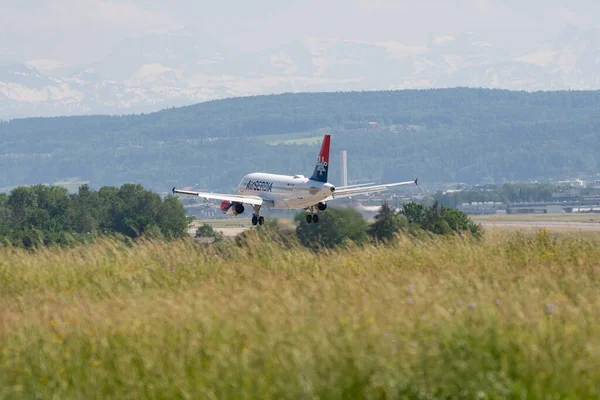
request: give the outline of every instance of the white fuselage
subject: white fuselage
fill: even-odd
[[[309,179],[302,175],[291,176],[265,173],[252,173],[243,177],[237,188],[238,194],[259,196],[265,200],[264,206],[276,209],[290,209],[307,208],[325,200],[333,194],[334,187],[329,183],[321,182]]]

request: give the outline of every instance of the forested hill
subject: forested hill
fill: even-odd
[[[339,150],[347,149],[350,179],[412,179],[418,176],[422,182],[464,181],[469,182],[512,180],[576,174],[596,174],[598,169],[596,161],[600,155],[600,92],[514,92],[502,90],[456,88],[452,89],[333,93],[309,93],[248,97],[214,101],[145,115],[123,116],[95,116],[23,119],[0,123],[0,188],[21,184],[49,183],[73,176],[90,182],[93,187],[135,182],[157,190],[197,183],[199,188],[232,189],[244,173],[256,171],[309,174],[318,150],[319,138],[325,132],[332,133],[331,181],[337,183],[339,168]]]

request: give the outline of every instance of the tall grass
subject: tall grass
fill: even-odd
[[[8,248],[0,249],[0,399],[27,398],[291,398],[491,398],[600,398],[600,239],[595,236],[566,235],[556,238],[543,231],[530,238],[519,234],[489,235],[479,243],[457,238],[412,239],[400,238],[390,245],[358,247],[315,253],[300,247],[284,248],[265,239],[250,238],[246,246],[221,248],[198,245],[190,241],[140,243],[131,247],[113,240],[80,247],[29,252]]]

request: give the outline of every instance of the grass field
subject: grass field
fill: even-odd
[[[31,253],[0,247],[0,399],[29,398],[133,398],[249,398],[485,399],[600,398],[600,240],[598,236],[563,235],[555,237],[542,230],[534,237],[490,232],[480,243],[453,237],[417,240],[402,238],[388,246],[369,246],[316,254],[298,246],[286,250],[275,243],[251,238],[248,246],[219,248],[186,241],[145,243],[130,246],[110,240],[87,247]]]

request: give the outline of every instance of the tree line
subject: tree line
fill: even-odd
[[[33,248],[44,245],[66,245],[77,242],[88,242],[99,236],[119,234],[132,238],[143,236],[156,238],[160,237],[169,238],[184,237],[187,233],[188,220],[183,207],[176,197],[168,196],[164,200],[157,194],[145,189],[139,184],[126,184],[119,187],[102,187],[97,191],[93,190],[87,185],[82,185],[76,194],[69,194],[66,188],[39,184],[31,187],[17,187],[8,194],[0,194],[0,243],[8,244],[20,247]]]
[[[187,230],[192,218],[186,216],[183,206],[176,196],[168,196],[163,199],[157,194],[145,189],[140,184],[126,184],[119,187],[103,187],[97,191],[83,184],[75,194],[69,194],[65,188],[58,186],[37,185],[29,187],[17,187],[8,194],[0,194],[0,243],[27,248],[52,245],[67,245],[79,242],[89,242],[101,236],[122,235],[131,238],[173,239],[187,237]],[[309,248],[334,247],[349,241],[362,244],[370,240],[386,242],[400,232],[415,234],[429,232],[442,235],[464,233],[477,237],[481,236],[481,228],[473,223],[464,213],[435,203],[431,206],[411,202],[403,205],[397,212],[384,203],[372,224],[368,223],[357,210],[349,208],[329,208],[321,214],[321,222],[317,224],[305,224],[303,212],[298,213],[295,218],[297,225],[294,233],[283,231],[271,220],[265,226],[257,229],[259,234],[267,233],[277,240],[289,241],[292,235],[301,243]],[[218,241],[224,238],[207,224],[198,227],[196,236],[214,237]],[[244,233],[239,240],[244,240]]]
[[[440,191],[433,196],[434,200],[447,207],[456,207],[464,203],[483,202],[498,202],[508,204],[522,202],[548,202],[553,200],[553,193],[559,194],[570,188],[566,188],[558,185],[543,183],[510,183],[512,184],[492,185],[487,185],[482,188],[477,188],[447,193]],[[596,190],[592,188],[579,188],[582,195],[592,195]]]
[[[499,182],[598,173],[597,156],[600,152],[600,92],[571,91],[526,93],[501,90],[456,88],[451,89],[332,93],[299,93],[218,100],[149,114],[126,116],[94,116],[22,119],[0,124],[0,188],[21,184],[50,183],[76,175],[97,187],[136,181],[153,190],[164,191],[175,185],[182,186],[198,184],[198,189],[231,190],[244,174],[256,170],[293,174],[310,172],[318,144],[268,144],[273,136],[313,133],[316,138],[325,130],[333,135],[331,165],[337,167],[330,171],[334,182],[338,179],[339,151],[345,149],[349,156],[348,175],[354,179],[375,179],[380,176],[383,181],[417,177],[423,182]]]

